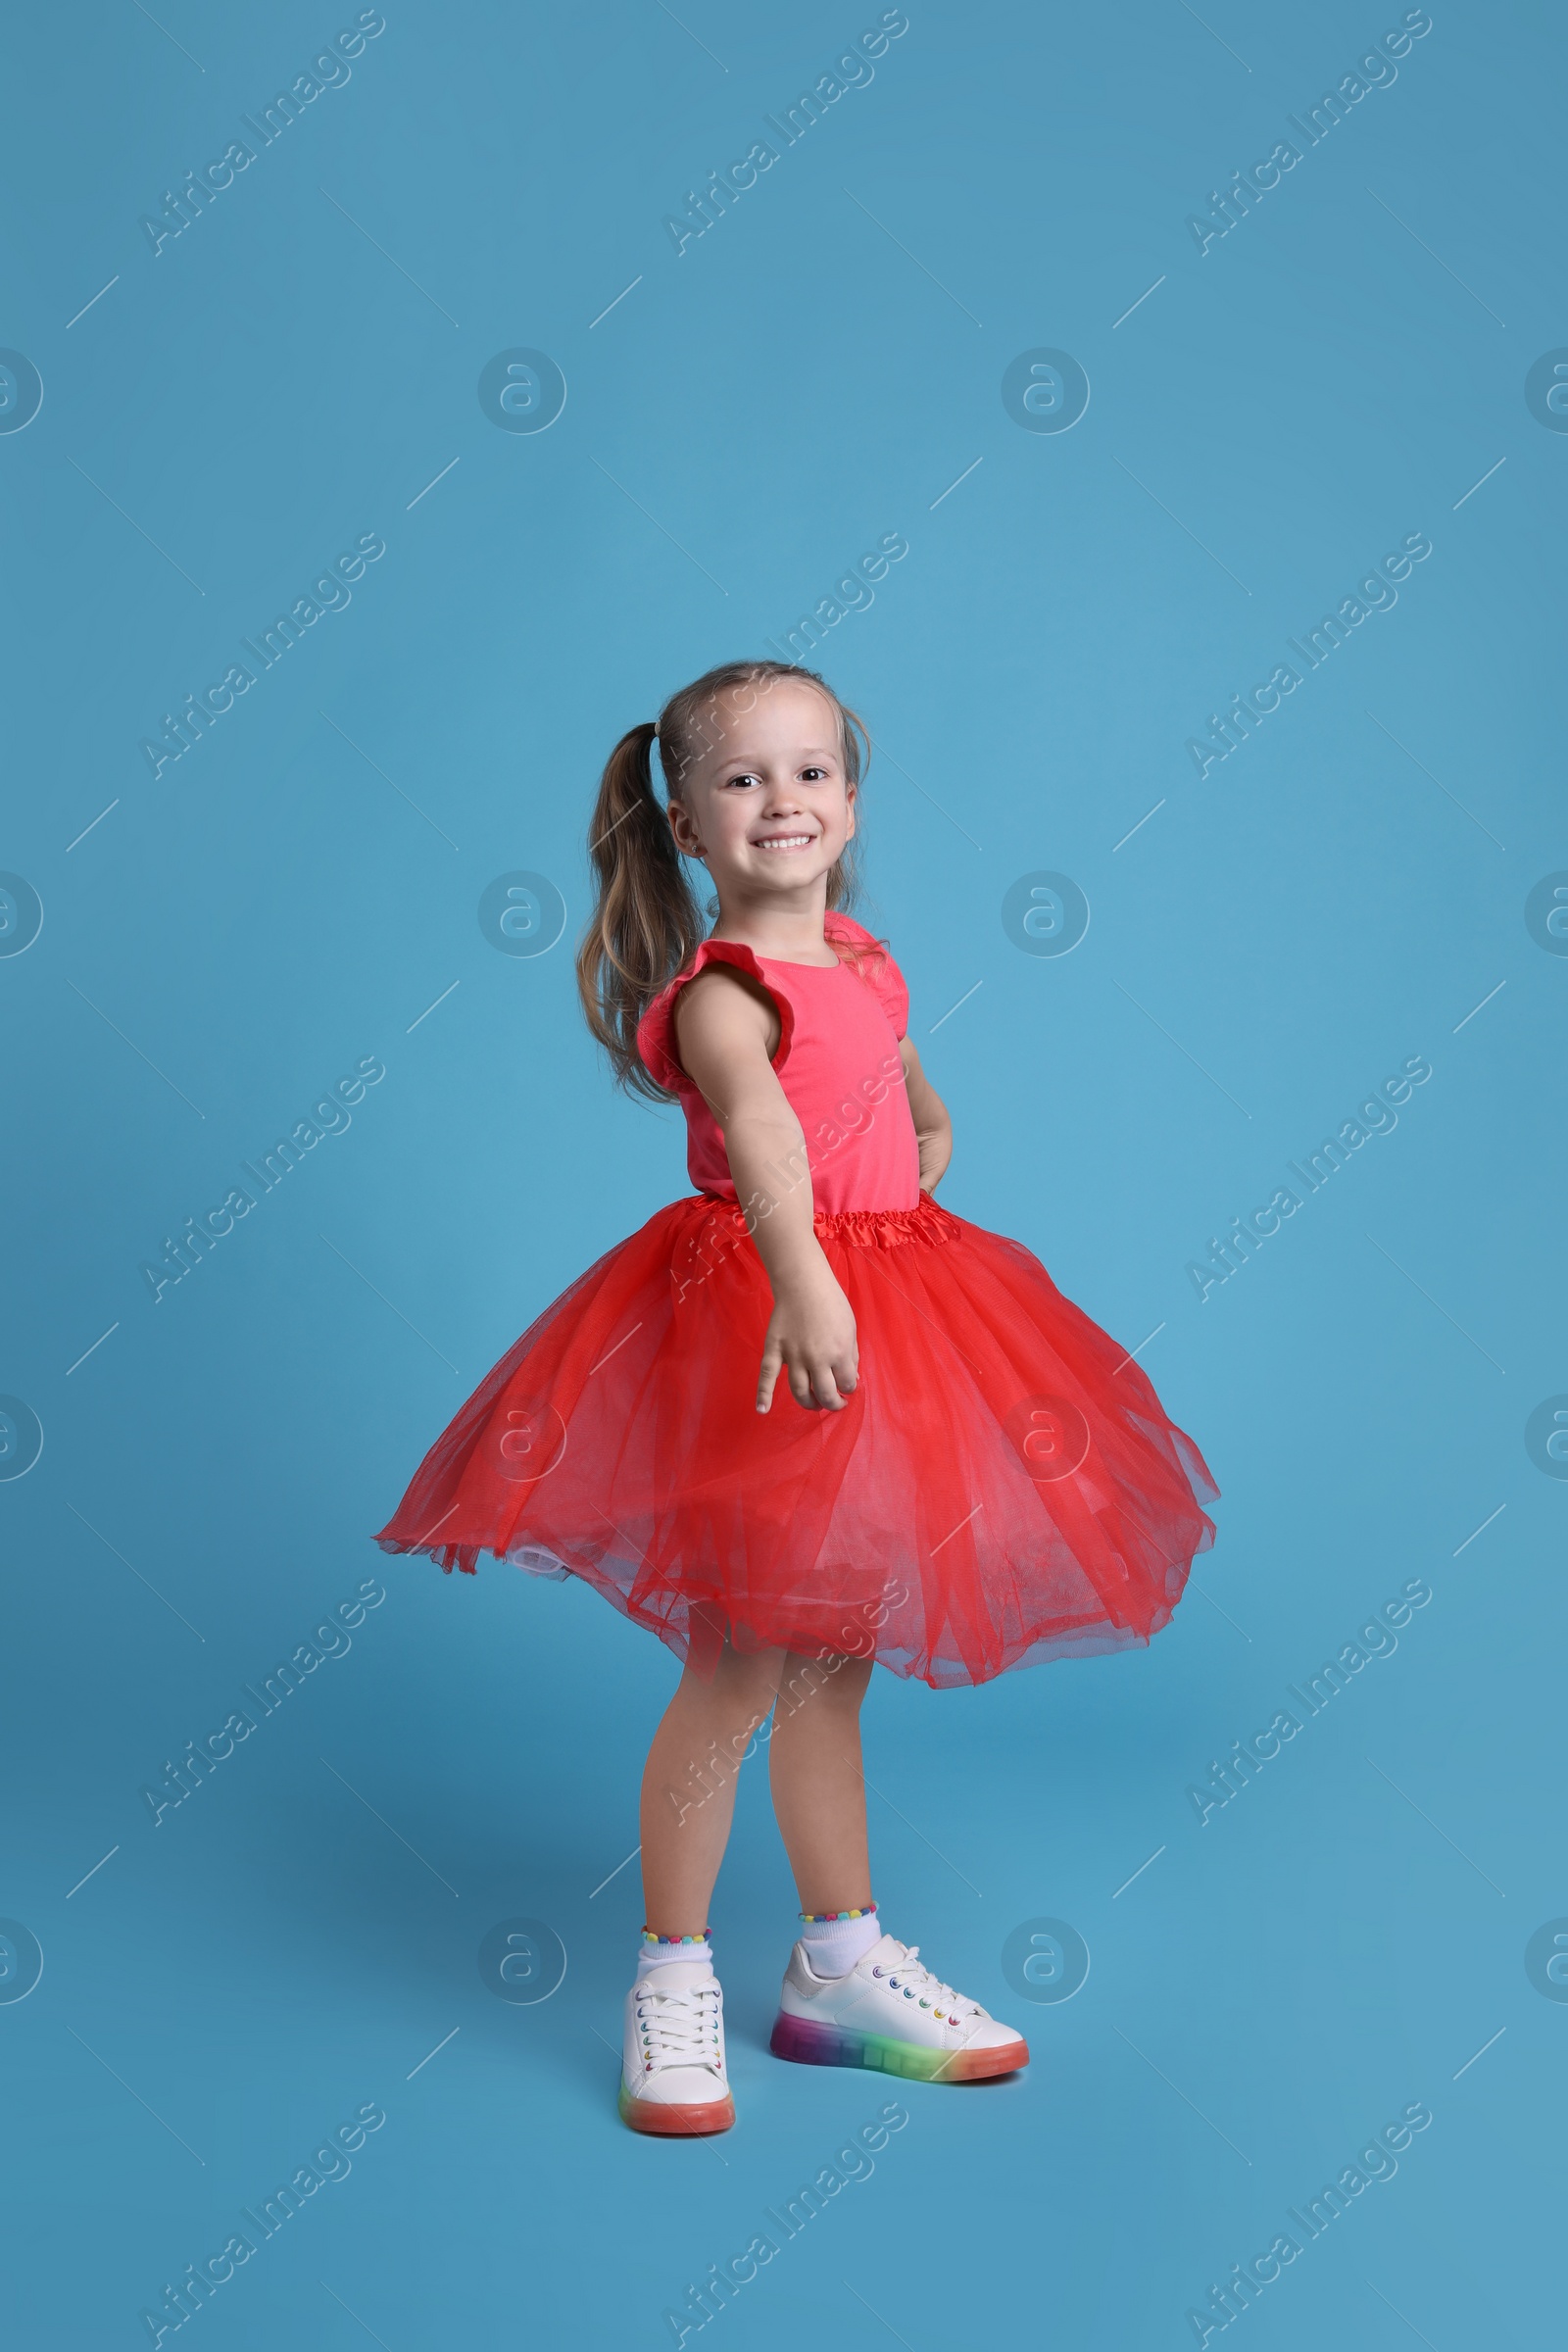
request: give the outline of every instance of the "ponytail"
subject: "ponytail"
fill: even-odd
[[[590,827],[589,848],[597,882],[595,910],[578,949],[576,964],[579,991],[590,1029],[609,1054],[619,1085],[661,1101],[667,1099],[644,1069],[636,1050],[636,1031],[642,1012],[690,956],[707,931],[665,815],[654,790],[651,756],[658,729],[646,722],[631,729],[617,742],[605,767]]]

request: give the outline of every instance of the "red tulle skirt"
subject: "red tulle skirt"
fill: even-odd
[[[498,1363],[430,1450],[378,1543],[471,1572],[483,1551],[537,1573],[577,1576],[706,1672],[723,1645],[867,1656],[938,1687],[981,1683],[1018,1665],[1146,1643],[1166,1622],[1214,1528],[1200,1505],[1218,1494],[1198,1448],[1165,1415],[1140,1364],[1059,1293],[1033,1253],[922,1199],[913,1209],[817,1214],[815,1232],[858,1321],[859,1384],[842,1411],[805,1410],[781,1378],[767,1415],[754,1402],[772,1292],[735,1205],[702,1195],[673,1201],[570,1285]]]

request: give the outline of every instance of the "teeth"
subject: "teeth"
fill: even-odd
[[[812,837],[803,836],[779,837],[761,842],[757,846],[764,850],[778,850],[799,848],[808,846]]]

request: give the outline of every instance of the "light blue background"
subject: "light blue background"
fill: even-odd
[[[155,259],[137,224],[355,14],[113,5],[12,23],[5,341],[42,372],[42,412],[0,447],[10,544],[3,864],[42,897],[42,934],[1,968],[12,1185],[1,1383],[42,1421],[42,1458],[1,1493],[13,1836],[2,1908],[42,1942],[42,1982],[1,2014],[13,2340],[72,2352],[149,2340],[137,2318],[367,2100],[387,2124],[191,2324],[207,2347],[638,2343],[901,2086],[776,2064],[764,2050],[795,1897],[755,1772],[714,1905],[741,2124],[720,2143],[651,2146],[614,2119],[619,2005],[639,1915],[633,1846],[637,1772],[674,1664],[583,1589],[383,1559],[370,1544],[423,1448],[491,1362],[573,1274],[686,1185],[679,1120],[614,1096],[575,1009],[587,808],[612,741],[712,661],[763,651],[885,532],[910,549],[820,656],[879,745],[863,802],[875,924],[910,977],[916,1041],[957,1129],[945,1200],[1027,1245],[1141,1358],[1220,1479],[1219,1543],[1153,1648],[944,1695],[878,1677],[866,1711],[878,1892],[890,1927],[1032,2038],[1027,2077],[970,2096],[907,2086],[908,2128],[713,2324],[727,2345],[1187,2344],[1187,2313],[1413,2100],[1434,2125],[1237,2324],[1255,2349],[1530,2340],[1549,2307],[1567,2011],[1526,1979],[1527,1937],[1561,1913],[1562,1486],[1526,1455],[1529,1412],[1568,1385],[1559,1312],[1563,961],[1526,932],[1527,892],[1568,861],[1558,745],[1564,438],[1526,410],[1526,369],[1568,338],[1556,238],[1561,32],[1544,6],[1455,6],[1230,235],[1200,253],[1184,222],[1401,17],[1397,6],[917,6],[875,71],[678,259],[661,223],[881,13],[621,1],[597,12],[396,0],[354,69]],[[335,1136],[155,1306],[137,1267],[365,1055],[387,1072]],[[1200,782],[1184,742],[1411,532],[1433,555],[1239,752]],[[1433,1078],[1241,1274],[1199,1303],[1185,1264],[1413,1054]],[[1187,1788],[1413,1577],[1431,1604],[1238,1800],[1200,1828]],[[388,1594],[337,1657],[156,1829],[137,1792],[368,1576]],[[137,745],[365,532],[387,553],[194,751],[153,779]],[[479,1940],[512,1914],[548,1920],[570,1957],[553,1999],[512,2007],[479,1982]],[[540,959],[496,954],[475,917],[485,885],[514,867],[556,880],[569,927]],[[1023,2004],[1000,1967],[1008,1933],[1041,1914],[1072,1922],[1094,1962],[1070,2003]],[[1041,867],[1074,877],[1093,916],[1070,956],[1024,956],[1001,927],[1007,886]],[[550,353],[569,392],[547,433],[498,431],[475,395],[484,363],[514,345]],[[1020,431],[999,395],[1008,363],[1042,345],[1076,357],[1093,396],[1069,433]]]

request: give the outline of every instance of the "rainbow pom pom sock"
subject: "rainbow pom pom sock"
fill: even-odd
[[[675,1961],[701,1962],[710,1966],[712,1959],[710,1929],[707,1929],[699,1936],[662,1936],[644,1926],[640,1938],[637,1971],[638,1982],[644,1980],[661,1966]]]
[[[858,1909],[815,1915],[802,1913],[803,1931],[800,1939],[814,1975],[824,1978],[844,1977],[880,1939],[883,1932],[874,1901]]]

